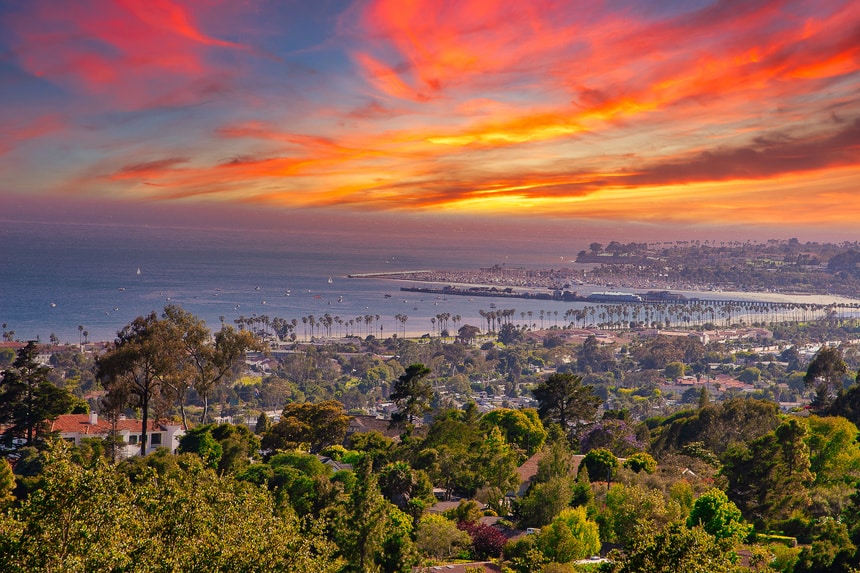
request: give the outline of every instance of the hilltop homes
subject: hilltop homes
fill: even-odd
[[[122,457],[131,457],[140,454],[141,421],[121,418],[113,422],[101,418],[95,413],[87,414],[66,414],[58,416],[51,424],[51,432],[55,432],[60,438],[79,446],[83,438],[94,437],[103,439],[109,437],[114,430],[117,436],[123,440],[125,446],[120,450]],[[179,445],[179,438],[184,435],[184,431],[179,423],[168,421],[149,421],[147,432],[148,442],[146,450],[147,454],[164,447],[175,453]]]

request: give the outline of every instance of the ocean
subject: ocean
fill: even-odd
[[[375,230],[362,235],[329,229],[317,232],[263,229],[256,230],[167,228],[103,224],[42,223],[6,221],[0,234],[0,322],[19,340],[38,339],[46,343],[52,333],[63,342],[79,342],[82,326],[90,341],[109,340],[134,318],[174,303],[204,320],[212,331],[218,328],[222,316],[228,325],[240,317],[265,316],[299,320],[297,335],[303,338],[301,317],[329,314],[345,321],[366,315],[378,315],[383,337],[402,329],[394,315],[406,315],[406,334],[417,335],[434,331],[431,317],[444,313],[462,316],[460,324],[482,325],[479,310],[489,310],[494,299],[450,296],[445,300],[429,295],[402,292],[398,281],[346,278],[350,274],[429,269],[470,269],[498,264],[535,267],[558,267],[562,258],[572,259],[593,237],[572,241],[570,236],[520,236],[507,241],[477,233],[458,235],[425,228],[405,235]],[[540,310],[547,311],[547,328],[571,306],[563,302],[515,300],[497,301],[499,308],[515,308],[517,313],[533,311],[535,323]]]

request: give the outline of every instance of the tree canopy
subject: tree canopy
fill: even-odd
[[[808,366],[804,379],[804,383],[815,391],[814,405],[820,408],[826,408],[832,405],[834,399],[843,386],[843,381],[848,371],[848,367],[843,359],[842,352],[838,347],[822,347]]]
[[[404,374],[400,376],[393,386],[390,398],[398,406],[398,412],[393,415],[391,421],[392,427],[405,425],[412,426],[416,418],[431,410],[430,403],[433,396],[432,384],[426,379],[431,370],[422,364],[411,364],[406,370]]]
[[[581,377],[571,373],[554,373],[535,387],[532,391],[535,398],[539,403],[538,412],[541,418],[545,423],[552,422],[558,423],[567,434],[580,423],[594,421],[601,399],[594,394],[591,386],[583,385]]]
[[[331,445],[343,443],[349,421],[341,403],[334,400],[328,400],[316,404],[310,403],[294,403],[286,405],[278,422],[272,426],[262,439],[262,448],[268,451],[292,449],[306,447],[311,453],[316,453]]]
[[[248,331],[236,332],[228,325],[215,335],[214,344],[208,329],[201,320],[173,305],[166,307],[160,319],[155,312],[137,318],[119,332],[113,346],[97,359],[97,375],[107,392],[106,401],[118,409],[124,406],[139,407],[141,414],[141,454],[146,454],[148,429],[147,423],[151,414],[160,415],[174,402],[178,404],[183,423],[187,427],[184,405],[187,392],[192,388],[203,398],[204,406],[201,418],[204,422],[208,412],[208,396],[214,387],[227,376],[248,349],[262,349],[262,343]]]
[[[36,343],[31,341],[18,351],[17,356],[11,367],[6,370],[0,378],[0,427],[5,449],[32,446],[46,438],[50,428],[50,421],[59,415],[69,412],[77,402],[73,395],[65,389],[57,387],[48,380],[48,368],[37,361],[39,349]]]

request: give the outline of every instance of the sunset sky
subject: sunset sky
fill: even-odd
[[[159,208],[249,208],[297,212],[474,216],[682,226],[736,224],[793,230],[853,230],[860,220],[860,3],[855,0],[620,1],[398,0],[365,1],[289,0],[31,0],[0,2],[0,205],[141,205]]]

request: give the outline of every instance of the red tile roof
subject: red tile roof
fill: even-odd
[[[51,432],[70,433],[79,433],[85,435],[103,435],[112,432],[112,423],[104,418],[99,417],[96,424],[90,424],[90,414],[63,414],[53,421],[51,427]],[[116,431],[140,432],[141,428],[141,420],[125,419],[117,421]],[[148,432],[163,430],[165,425],[179,425],[162,421],[155,421],[149,420],[148,425]]]

